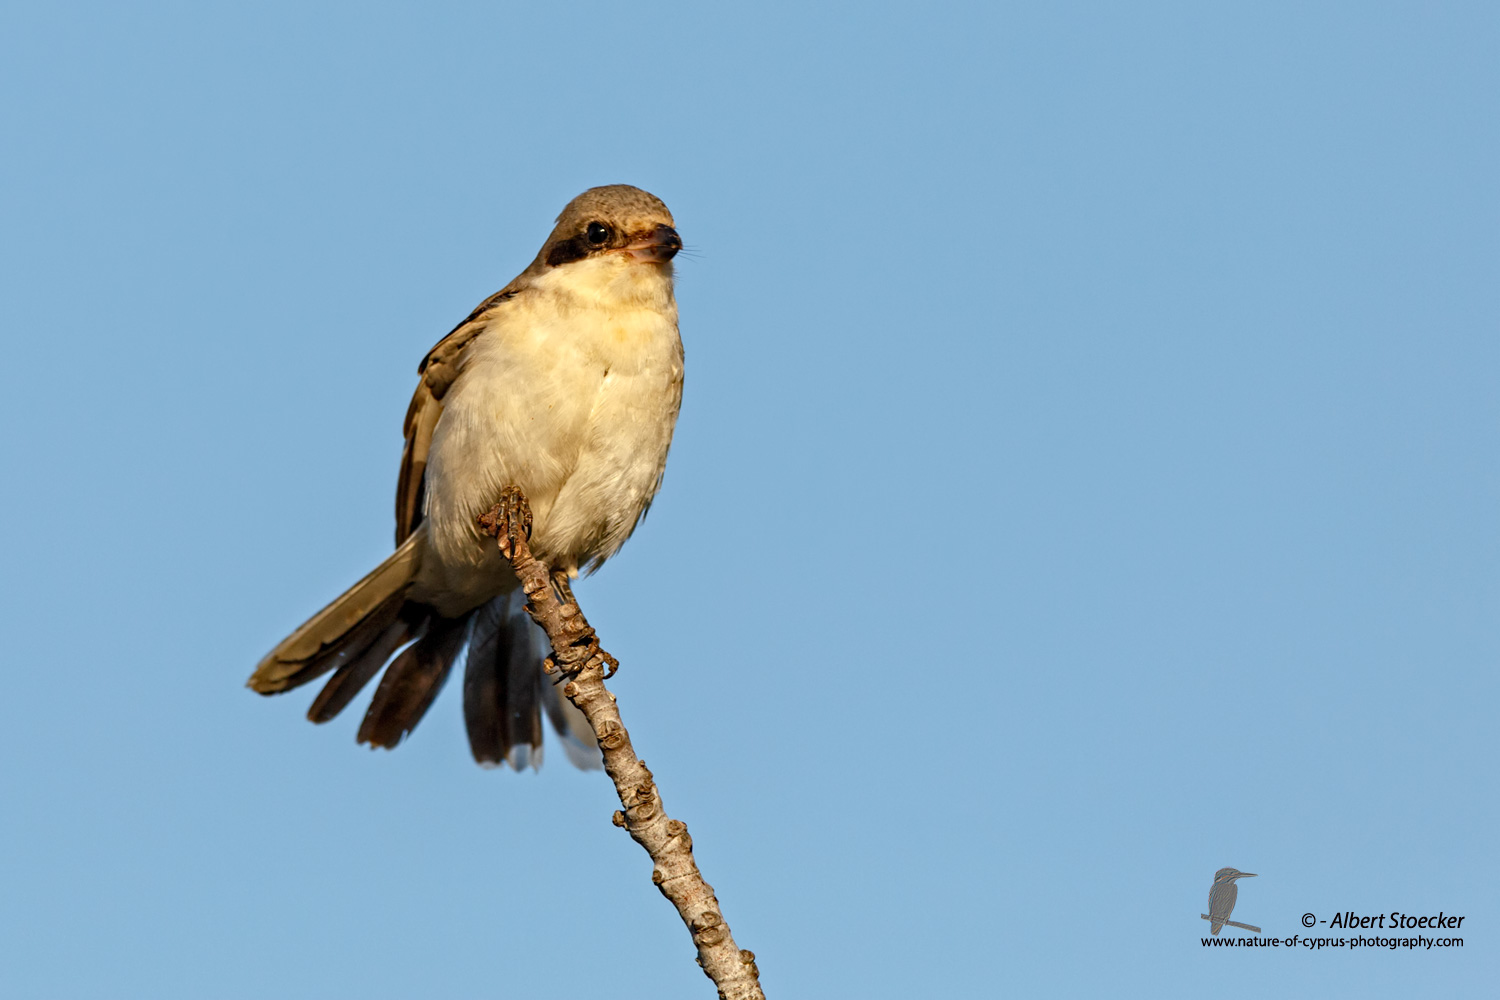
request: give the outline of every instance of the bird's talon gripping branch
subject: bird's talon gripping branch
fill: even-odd
[[[497,538],[500,550],[507,559],[511,559],[518,548],[517,542],[523,534],[526,541],[530,541],[533,519],[532,513],[522,491],[513,485],[502,491],[500,502],[493,505],[491,509],[478,517],[478,523],[483,533]]]

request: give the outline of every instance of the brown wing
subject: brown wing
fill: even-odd
[[[488,324],[494,308],[517,294],[519,279],[487,299],[428,353],[419,367],[420,380],[406,415],[403,431],[405,438],[396,498],[396,543],[399,547],[422,521],[425,493],[425,473],[432,437],[443,408],[442,400],[462,369],[466,349]]]

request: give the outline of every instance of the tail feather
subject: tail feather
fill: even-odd
[[[439,692],[466,637],[470,615],[457,618],[430,617],[421,636],[393,661],[382,678],[360,728],[357,738],[359,742],[392,749],[413,730]]]
[[[552,679],[541,671],[546,637],[525,612],[525,595],[518,589],[495,598],[475,612],[465,670],[464,709],[471,750],[477,762],[488,767],[508,763],[517,770],[540,765],[543,745],[543,710],[562,739],[565,751],[574,764],[585,769],[600,767],[597,744],[583,715],[563,700]]]
[[[419,565],[421,535],[414,535],[374,570],[285,639],[260,662],[247,685],[261,694],[281,693],[305,683],[356,658],[384,635],[401,611],[405,593]]]
[[[262,693],[280,693],[306,684],[333,670],[340,670],[349,663],[360,658],[397,620],[404,603],[403,595],[397,592],[355,624],[341,637],[279,679],[279,686],[270,690],[261,689]],[[293,664],[281,664],[286,669],[292,668]]]
[[[498,707],[502,700],[501,670],[495,668],[506,637],[502,624],[504,600],[501,596],[475,611],[466,663],[463,690],[463,707],[467,732],[473,756],[481,765],[496,766],[505,759],[507,740],[502,728]]]
[[[339,667],[326,683],[310,707],[307,717],[316,724],[325,723],[338,715],[381,669],[389,658],[404,644],[409,641],[424,622],[418,621],[415,625],[403,617],[391,624],[362,652]]]
[[[474,758],[482,765],[495,766],[508,761],[519,770],[534,760],[539,762],[543,740],[537,694],[542,655],[535,627],[524,614],[524,595],[518,589],[494,599],[476,611],[465,671],[464,694],[465,721]]]

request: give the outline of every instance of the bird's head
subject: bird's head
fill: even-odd
[[[591,188],[572,200],[560,214],[555,227],[527,273],[533,282],[579,302],[591,302],[609,307],[638,306],[659,309],[675,309],[672,295],[673,259],[682,246],[672,215],[661,200],[643,190],[626,184]]]
[[[1257,877],[1255,873],[1247,873],[1239,871],[1231,867],[1227,867],[1216,871],[1214,880],[1215,884],[1226,883],[1231,883],[1239,878],[1248,877]]]
[[[683,246],[671,214],[662,201],[644,190],[628,185],[610,185],[590,189],[573,199],[560,214],[555,227],[538,257],[538,262],[546,269],[565,267],[581,262],[594,262],[612,266],[646,265],[670,278],[672,259]]]

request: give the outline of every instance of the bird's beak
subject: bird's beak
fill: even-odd
[[[1246,877],[1257,877],[1256,873],[1246,873],[1240,872],[1235,878]]]
[[[634,260],[649,263],[665,263],[671,260],[682,247],[682,242],[676,230],[667,225],[658,225],[652,230],[637,234],[621,249]]]

